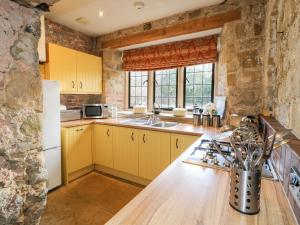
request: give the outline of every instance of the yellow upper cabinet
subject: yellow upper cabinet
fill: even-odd
[[[171,161],[173,161],[179,156],[191,145],[199,138],[199,136],[195,136],[176,134],[171,134]]]
[[[140,145],[139,146],[139,176],[150,180],[154,179],[158,175],[170,164],[170,134],[168,133],[159,132],[146,130],[140,130],[139,141]]]
[[[101,58],[96,56],[91,55],[81,52],[76,52],[77,70],[77,76],[78,92],[81,93],[87,93],[85,94],[94,93],[101,93],[102,91],[102,86],[101,82],[102,78],[102,67],[101,69],[102,62]]]
[[[61,93],[88,94],[101,94],[102,90],[102,59],[99,57],[81,52],[60,46],[55,44],[49,43],[47,51],[48,55],[46,66],[46,79],[55,80],[59,80],[61,85]]]

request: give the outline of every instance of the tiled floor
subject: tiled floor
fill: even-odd
[[[124,182],[113,178],[96,173],[91,173],[67,185],[49,193],[47,205],[41,221],[41,225],[100,225],[105,223],[127,203],[141,191],[142,187]]]

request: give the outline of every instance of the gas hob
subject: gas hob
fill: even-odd
[[[221,169],[226,171],[230,171],[230,163],[224,159],[224,158],[216,149],[213,143],[209,140],[202,140],[199,146],[195,147],[194,151],[192,153],[187,159],[183,160],[183,162],[202,166],[217,169]],[[269,179],[276,180],[278,180],[277,175],[270,160],[267,160],[263,166],[262,171],[262,177]],[[230,161],[233,157],[233,150],[230,143],[226,142],[219,142],[221,150],[222,148],[222,152]]]

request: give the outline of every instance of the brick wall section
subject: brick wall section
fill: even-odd
[[[84,34],[77,31],[71,29],[63,25],[54,22],[48,19],[45,20],[46,38],[46,42],[50,42],[53,43],[90,54],[97,55],[95,47],[96,45],[96,38],[88,36]],[[61,104],[65,105],[69,108],[81,108],[82,104],[89,103],[99,103],[101,99],[101,95],[93,95],[65,94],[61,96]]]
[[[60,97],[61,104],[67,106],[67,109],[72,109],[81,108],[83,104],[87,104],[100,103],[101,101],[101,96],[99,95],[80,94],[61,94]]]
[[[278,173],[280,181],[286,194],[288,197],[289,201],[299,223],[300,221],[300,209],[296,204],[294,199],[289,191],[290,173],[290,168],[295,166],[300,172],[300,140],[293,135],[290,135],[285,138],[293,139],[288,143],[279,148],[273,151],[271,158],[271,160],[275,168]],[[275,118],[269,117],[261,117],[261,125],[265,127],[269,136],[275,132],[278,132],[285,129]]]
[[[92,37],[89,36],[82,33],[69,28],[63,25],[54,22],[48,19],[45,19],[46,42],[48,43],[49,42],[73,49],[91,54],[97,55],[95,51],[96,43],[96,38]]]

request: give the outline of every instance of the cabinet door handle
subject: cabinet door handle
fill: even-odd
[[[176,147],[178,150],[178,138],[176,138]]]
[[[134,133],[132,132],[131,136],[131,140],[134,141]]]
[[[83,84],[81,80],[80,82],[80,88],[82,89],[83,88]]]
[[[146,143],[145,136],[147,135],[143,134],[143,142]]]
[[[110,137],[110,131],[111,130],[107,129],[107,136]]]
[[[85,129],[82,128],[80,129],[76,129],[76,131],[83,131]]]
[[[72,81],[72,88],[75,88],[75,83],[76,82]]]

